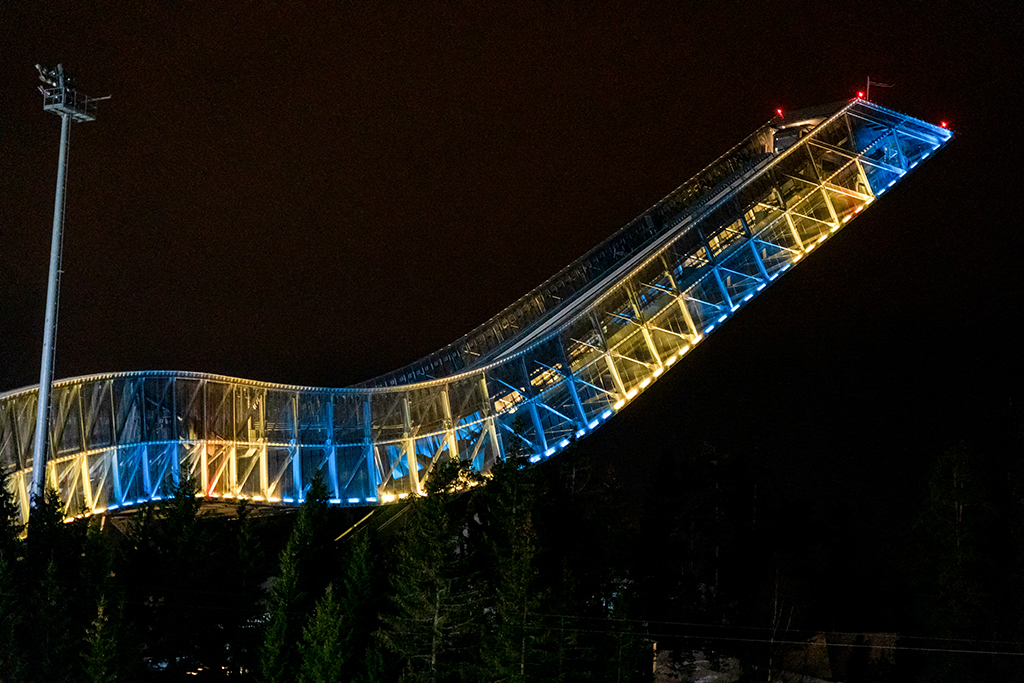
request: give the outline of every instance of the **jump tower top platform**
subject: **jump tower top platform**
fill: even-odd
[[[166,498],[186,472],[195,477],[203,496],[220,499],[244,498],[283,505],[300,503],[315,472],[321,471],[336,505],[372,505],[418,494],[440,458],[460,458],[482,472],[510,453],[524,454],[536,463],[599,427],[793,265],[810,254],[952,137],[948,130],[858,99],[774,118],[599,245],[467,335],[415,363],[353,387],[338,389],[283,385],[190,372],[123,372],[67,379],[53,383],[46,483],[59,492],[69,515],[97,514]],[[27,520],[38,386],[0,394],[0,459]]]

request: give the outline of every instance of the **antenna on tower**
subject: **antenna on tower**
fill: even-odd
[[[868,76],[867,83],[865,93],[866,93],[865,98],[866,100],[871,101],[870,94],[870,89],[873,84],[877,87],[888,88],[894,87],[894,84],[888,84],[876,81],[872,81]]]

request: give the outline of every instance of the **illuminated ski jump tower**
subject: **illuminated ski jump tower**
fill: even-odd
[[[55,383],[46,482],[59,491],[71,515],[100,513],[167,497],[188,472],[208,498],[243,498],[284,505],[300,503],[315,472],[321,471],[336,505],[380,504],[420,493],[436,462],[458,457],[483,472],[509,453],[523,453],[536,463],[599,427],[786,271],[809,255],[952,137],[947,130],[859,99],[774,118],[615,234],[464,337],[413,364],[354,387],[337,389],[282,385],[188,372],[130,372],[67,379]],[[37,390],[36,386],[0,395],[0,463],[11,470],[10,483],[27,517]]]

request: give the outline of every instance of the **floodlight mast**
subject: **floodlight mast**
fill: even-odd
[[[60,265],[61,260],[65,186],[67,174],[67,159],[71,122],[94,121],[98,98],[88,98],[75,90],[73,78],[58,64],[54,70],[36,64],[40,80],[48,87],[38,86],[44,98],[43,110],[61,116],[62,122],[50,256],[43,343],[34,440],[30,504],[33,511],[43,502],[49,433],[50,393],[54,361]]]

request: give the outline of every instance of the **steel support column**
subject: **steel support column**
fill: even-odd
[[[769,283],[769,276],[763,262],[760,254],[757,249],[757,245],[752,232],[745,218],[741,213],[740,218],[740,222],[747,237],[748,243],[761,276],[764,283]]]
[[[485,421],[487,432],[490,440],[493,462],[504,461],[503,444],[499,439],[495,425],[496,416],[494,406],[489,394],[489,390],[487,384],[487,378],[485,373],[481,373],[480,382],[481,392],[484,404],[486,408]]]
[[[380,482],[375,462],[375,446],[373,442],[371,401],[368,395],[362,403],[363,431],[363,457],[369,478],[368,486],[376,488]],[[379,490],[377,494],[379,497]]]
[[[560,337],[557,341],[559,356],[564,371],[562,374],[571,398],[575,410],[577,414],[577,429],[581,429],[586,426],[588,419],[581,403],[576,386],[575,374],[568,359],[562,339]]]
[[[260,494],[264,499],[268,499],[270,495],[269,486],[268,440],[266,430],[266,413],[267,393],[263,392],[259,402],[259,449],[258,453],[260,488]]]
[[[326,458],[328,466],[328,474],[333,497],[340,500],[341,494],[338,472],[336,449],[334,441],[335,432],[334,425],[334,409],[333,396],[329,395],[326,397],[325,414],[326,423],[325,426],[327,437],[325,444],[326,452]],[[373,485],[372,477],[368,482],[368,488]],[[373,495],[376,496],[376,491],[372,494],[367,490],[367,496]]]
[[[830,215],[832,219],[832,228],[838,228],[839,224],[839,220],[827,191],[825,187],[819,170],[809,145],[806,149],[810,162],[810,165],[817,183],[817,188],[822,196]]]
[[[595,313],[591,311],[590,316],[592,324],[600,339],[603,350],[603,355],[612,378],[620,398],[624,397],[626,393],[625,387],[614,361],[605,335],[600,322]]]
[[[792,219],[789,208],[773,175],[772,177],[773,185],[773,190],[778,200],[787,225],[796,244],[802,254],[806,254],[807,250],[803,243],[798,231]]]
[[[686,324],[691,336],[691,343],[695,343],[700,336],[692,317],[691,313],[686,305],[685,300],[671,269],[668,264],[666,258],[662,255],[661,260],[665,274],[669,281],[672,293],[675,297]]]
[[[660,355],[656,347],[641,306],[638,297],[634,284],[630,281],[626,285],[628,297],[632,306],[636,320],[639,325],[649,351],[657,366],[663,366]]]
[[[456,460],[460,457],[455,433],[454,424],[450,403],[448,388],[446,385],[440,390],[440,394],[444,420],[445,437],[448,446],[449,456],[451,459]]]
[[[525,388],[528,408],[536,436],[534,441],[535,455],[543,455],[548,448],[546,435],[537,409],[536,402],[538,399],[533,387],[529,372],[524,359],[521,355],[518,360],[525,382]]]
[[[406,451],[407,467],[409,472],[410,492],[413,496],[421,493],[418,461],[415,448],[415,440],[411,416],[411,410],[408,394],[402,396],[403,426],[404,424],[404,450]]]

